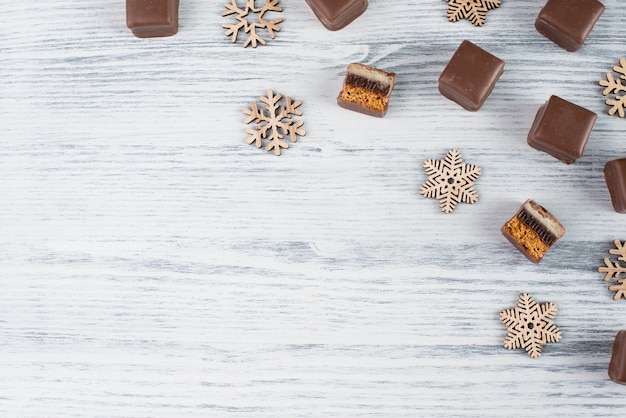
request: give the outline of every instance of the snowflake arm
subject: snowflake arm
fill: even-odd
[[[609,258],[604,258],[605,267],[599,267],[597,272],[605,273],[604,281],[609,281],[613,278],[619,279],[621,274],[626,273],[626,266],[622,266],[617,260],[614,265]]]
[[[620,279],[616,281],[620,284],[608,286],[610,291],[614,291],[616,292],[613,298],[616,301],[623,297],[625,300],[626,298],[626,279]]]
[[[600,80],[599,85],[605,87],[602,93],[605,96],[611,93],[618,93],[621,91],[626,91],[626,86],[622,85],[620,78],[616,79],[614,77],[611,73],[607,73],[606,80]]]
[[[247,14],[249,11],[249,2],[246,6],[246,10],[242,9],[237,5],[236,0],[232,0],[231,4],[226,4],[225,6],[227,10],[223,11],[221,15],[223,18],[232,14],[238,14],[239,16],[243,16]]]
[[[616,66],[613,67],[613,71],[614,71],[620,74],[620,78],[626,80],[626,60],[625,58],[621,58],[620,61],[620,65]]]
[[[605,103],[608,105],[613,106],[609,109],[608,114],[612,116],[617,112],[619,117],[623,118],[625,116],[626,96],[620,96],[616,95],[615,100],[611,99],[607,99]]]

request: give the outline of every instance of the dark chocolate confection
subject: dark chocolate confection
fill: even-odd
[[[395,73],[386,71],[361,64],[353,63],[348,66],[342,89],[337,98],[338,105],[344,108],[371,116],[382,117],[386,114],[391,93],[395,83]]]
[[[346,26],[362,14],[368,7],[368,0],[306,0],[306,1],[322,24],[329,30],[334,31],[341,29]]]
[[[539,263],[551,246],[564,235],[565,230],[561,223],[548,211],[543,207],[531,200],[527,200],[518,210],[514,216],[502,226],[501,231],[504,236],[523,254],[529,259],[535,263]]]
[[[457,103],[467,110],[478,111],[495,86],[504,69],[505,62],[465,39],[460,45],[439,78],[439,91],[445,97]]]
[[[619,213],[626,213],[626,157],[608,162],[604,168],[604,175],[611,199],[614,210]]]
[[[626,384],[626,330],[622,330],[617,333],[613,345],[612,354],[608,370],[608,374],[611,379],[617,383]]]
[[[570,164],[583,155],[584,149],[597,117],[595,113],[555,96],[551,96],[549,100],[539,109],[527,138],[528,144],[535,149],[548,153],[566,164]]]
[[[176,34],[178,30],[178,18],[179,0],[126,0],[126,5],[127,25],[132,31],[135,36],[141,38],[161,37],[170,36]]]
[[[605,9],[602,3],[597,0],[548,0],[536,19],[535,24],[536,29],[543,35],[567,51],[574,52],[580,49],[599,18]]]

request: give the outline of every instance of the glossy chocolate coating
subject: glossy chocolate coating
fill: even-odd
[[[169,36],[176,34],[178,30],[178,16],[179,0],[126,0],[127,25],[132,31],[134,35],[140,38],[162,37]]]
[[[465,39],[460,45],[439,78],[439,91],[445,97],[457,103],[467,110],[478,111],[495,86],[504,69],[505,62]]]
[[[619,213],[626,213],[626,157],[608,162],[604,168],[604,175],[611,199],[614,210]]]
[[[540,12],[535,22],[536,29],[543,35],[567,51],[574,52],[581,48],[596,22],[602,14],[604,10],[604,5],[597,0],[548,0],[546,4]]]
[[[335,31],[343,28],[360,16],[368,7],[368,0],[306,0],[316,16],[325,27],[330,30]]]
[[[622,330],[617,333],[613,345],[612,354],[608,370],[608,374],[611,379],[617,383],[626,384],[626,330]]]
[[[570,164],[582,156],[588,139],[597,117],[595,113],[556,96],[552,96],[538,111],[527,138],[528,144],[535,149],[548,153],[566,164]]]

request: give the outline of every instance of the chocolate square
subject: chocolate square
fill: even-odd
[[[362,14],[368,7],[368,0],[305,0],[320,21],[328,30],[335,31],[341,29],[346,26]]]
[[[548,153],[566,164],[570,164],[583,155],[584,149],[597,117],[595,113],[558,97],[553,95],[538,111],[527,139],[529,145],[538,150]]]
[[[608,369],[609,378],[618,383],[626,384],[626,330],[622,330],[617,333],[613,345],[612,354]]]
[[[598,0],[548,0],[535,21],[535,26],[539,33],[540,33],[567,51],[574,52],[580,49],[599,18],[602,14],[605,8]]]
[[[163,37],[170,36],[176,34],[178,30],[178,18],[179,0],[126,0],[126,7],[127,25],[132,31],[135,36],[140,38]]]
[[[460,45],[439,77],[439,91],[445,97],[457,103],[467,110],[478,111],[495,86],[504,69],[505,62],[465,39]]]
[[[619,213],[626,213],[626,158],[609,161],[604,168],[604,175],[614,210]]]

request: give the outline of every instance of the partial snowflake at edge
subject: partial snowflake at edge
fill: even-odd
[[[292,143],[297,142],[297,137],[306,135],[305,130],[301,129],[304,122],[303,120],[291,120],[295,116],[302,116],[302,111],[298,108],[302,104],[300,100],[293,101],[289,96],[285,98],[284,105],[281,101],[283,96],[278,93],[274,93],[271,89],[267,91],[267,96],[261,96],[260,99],[262,108],[260,110],[257,102],[252,102],[251,107],[243,110],[247,117],[244,122],[247,124],[254,122],[258,125],[254,129],[247,127],[246,132],[250,135],[247,140],[247,144],[255,144],[258,148],[265,146],[266,151],[273,150],[275,155],[281,155],[281,148],[289,148],[288,143],[284,141],[285,137],[289,137]]]
[[[449,21],[456,22],[462,19],[466,19],[476,26],[481,26],[485,23],[487,11],[500,7],[501,3],[501,0],[445,0],[448,4],[447,17]]]
[[[608,72],[605,79],[599,81],[599,85],[606,88],[602,91],[602,95],[606,96],[610,94],[615,94],[614,98],[610,98],[605,101],[606,104],[611,107],[607,113],[612,116],[616,113],[623,119],[626,115],[625,109],[626,107],[626,94],[620,96],[618,93],[622,92],[626,92],[626,86],[622,84],[621,80],[626,80],[626,58],[620,58],[619,65],[613,66],[613,71],[619,74],[617,80],[612,73]]]
[[[226,36],[230,36],[233,43],[237,42],[238,35],[242,29],[244,33],[249,34],[243,45],[244,48],[251,44],[253,48],[257,48],[257,44],[266,45],[266,41],[257,32],[258,29],[265,29],[268,33],[271,39],[275,39],[275,32],[281,31],[279,25],[284,20],[281,18],[270,20],[264,18],[266,12],[282,12],[282,8],[278,6],[279,0],[266,0],[264,5],[259,8],[255,7],[255,0],[246,0],[246,5],[244,9],[239,8],[236,0],[231,0],[231,3],[225,4],[226,11],[222,12],[222,17],[230,16],[234,14],[237,21],[235,24],[221,24],[225,31]],[[250,23],[248,19],[250,12],[256,14],[256,21]]]
[[[605,274],[604,281],[608,282],[614,278],[618,284],[608,286],[608,290],[616,292],[613,298],[616,301],[622,298],[626,299],[626,265],[621,265],[619,261],[626,262],[626,241],[623,245],[619,239],[614,241],[615,248],[609,250],[609,253],[613,255],[618,255],[617,259],[614,263],[610,258],[604,258],[605,266],[598,268],[598,272]],[[620,276],[625,274],[625,277]]]

